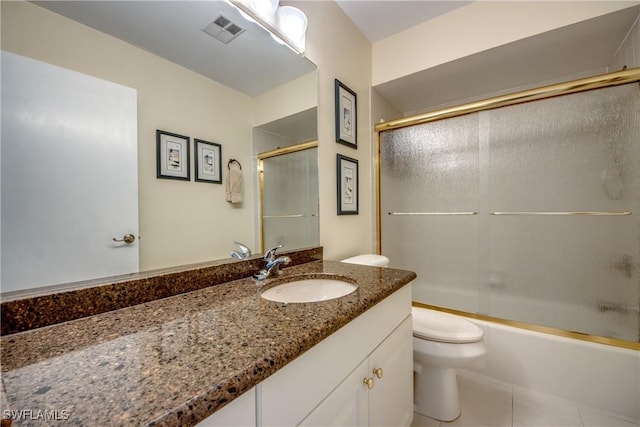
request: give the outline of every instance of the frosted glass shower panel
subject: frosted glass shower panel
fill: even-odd
[[[437,122],[381,133],[381,231],[382,253],[390,258],[393,267],[415,270],[419,277],[414,286],[414,300],[449,306],[452,300],[465,301],[458,307],[475,311],[477,307],[478,241],[478,216],[470,213],[478,212],[478,115],[474,114]]]
[[[487,122],[489,149],[489,189],[490,211],[507,214],[490,216],[490,315],[607,337],[638,341],[638,327],[640,284],[640,203],[640,95],[637,83],[597,90],[483,112],[480,119]],[[593,212],[601,215],[585,216],[571,214],[577,212]],[[627,212],[632,215],[617,215]]]
[[[478,114],[464,116],[383,133],[381,139],[382,183],[389,189],[395,189],[388,192],[382,191],[385,215],[389,212],[465,212],[478,210]]]
[[[628,203],[637,198],[637,189],[632,186],[638,169],[637,130],[638,116],[638,84],[631,84],[558,97],[483,112],[481,119],[489,133],[490,208],[494,211],[623,211],[629,208]]]
[[[282,244],[288,249],[317,246],[319,242],[318,191],[318,172],[317,147],[264,159],[262,163],[262,212],[263,246],[266,248]]]

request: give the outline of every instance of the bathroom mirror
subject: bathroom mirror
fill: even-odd
[[[315,123],[316,107],[298,114],[266,124],[254,129],[253,140],[254,153],[258,153],[256,173],[258,196],[257,228],[261,251],[280,245],[289,249],[319,246],[319,195],[317,127]],[[305,126],[292,126],[296,123],[305,123]]]
[[[226,1],[209,1],[114,2],[106,1],[45,1],[41,2],[2,2],[2,49],[136,89],[138,94],[138,170],[139,234],[140,272],[228,258],[235,239],[244,242],[256,253],[260,251],[256,228],[256,189],[252,171],[256,153],[252,145],[252,131],[267,122],[274,123],[281,117],[288,117],[289,126],[316,126],[315,108],[308,109],[309,103],[317,102],[317,84],[316,67],[311,61],[275,41],[262,27],[245,19]],[[221,144],[223,172],[229,158],[237,158],[245,168],[245,201],[237,206],[227,203],[224,197],[224,185],[156,179],[155,129],[171,131]],[[239,37],[227,43],[218,41],[202,30],[221,16],[242,28]],[[172,72],[185,74],[181,67],[196,73],[188,86],[168,73],[158,76],[159,71],[153,66],[161,61],[158,56],[179,65]],[[188,97],[200,97],[200,78],[209,79],[208,86],[220,84],[209,97],[213,113],[204,111]],[[281,97],[279,102],[299,111],[264,111],[265,98],[273,91],[291,96]],[[292,91],[280,90],[292,84],[303,85],[310,101],[302,105]],[[161,98],[164,93],[180,93],[185,99]],[[2,283],[2,293],[15,290]],[[223,118],[229,111],[233,112],[233,120]],[[70,285],[66,283],[48,283],[57,287]],[[221,91],[227,95],[222,101],[217,96]],[[91,280],[100,281],[102,276],[93,276]],[[3,247],[1,252],[6,253],[12,248]],[[3,222],[3,231],[11,227]],[[305,120],[295,125],[295,118]],[[169,112],[159,110],[163,105]]]

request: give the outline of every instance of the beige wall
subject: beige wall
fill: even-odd
[[[253,242],[253,202],[250,173],[246,176],[247,188],[246,202],[238,207],[226,203],[223,185],[162,179],[156,179],[156,155],[155,130],[160,129],[222,144],[223,171],[228,158],[234,157],[249,168],[251,163],[251,147],[250,98],[204,77],[142,50],[26,2],[12,2],[2,1],[2,49],[74,70],[136,89],[138,97],[139,178],[140,268],[144,270],[228,257],[234,240]]]
[[[334,1],[287,1],[286,4],[294,5],[304,11],[308,18],[307,47],[306,56],[318,66],[318,116],[320,216],[320,243],[324,248],[325,259],[337,260],[361,253],[374,251],[374,238],[372,225],[374,218],[372,207],[371,148],[370,94],[371,80],[371,45]],[[357,150],[335,142],[334,107],[334,82],[336,78],[357,93],[357,128],[358,146]],[[357,159],[359,164],[359,215],[337,216],[336,153]]]
[[[518,40],[636,5],[636,1],[477,1],[468,5],[375,43],[373,44],[372,81],[374,86],[401,77]]]
[[[252,101],[252,116],[251,118],[252,126],[258,126],[316,107],[318,102],[317,95],[318,92],[317,73],[314,71],[256,97]]]

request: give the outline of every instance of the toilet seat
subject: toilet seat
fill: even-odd
[[[471,322],[451,314],[417,307],[412,307],[413,322],[413,335],[418,338],[445,343],[469,343],[481,341],[485,332],[479,327]]]

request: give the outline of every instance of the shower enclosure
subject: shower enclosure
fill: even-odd
[[[379,132],[380,164],[379,250],[391,259],[393,267],[415,270],[419,278],[414,282],[414,301],[442,309],[569,334],[636,349],[640,340],[640,130],[640,68],[489,100],[376,127]]]
[[[288,250],[315,246],[319,245],[319,229],[318,156],[317,141],[278,149],[258,155],[258,167],[260,191],[260,207],[261,251],[281,244]]]

